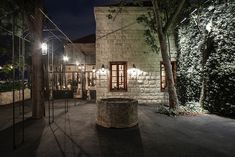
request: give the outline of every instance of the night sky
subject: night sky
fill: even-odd
[[[114,3],[114,0],[45,0],[45,2],[44,6],[47,13],[52,20],[52,21],[56,23],[61,30],[70,38],[73,40],[91,34],[95,33],[95,26],[94,11],[94,6],[105,5],[112,3]]]

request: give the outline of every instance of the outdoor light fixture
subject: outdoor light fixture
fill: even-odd
[[[85,67],[82,63],[81,69],[83,70],[81,71],[84,71]]]
[[[47,55],[47,53],[48,47],[46,43],[42,43],[41,46],[42,51],[42,55]]]
[[[133,64],[133,68],[136,68],[135,64]]]
[[[63,56],[63,61],[66,62],[70,59],[69,58],[68,56]]]
[[[136,68],[135,64],[133,64],[133,72],[135,72]]]
[[[4,67],[0,66],[0,70],[4,69],[2,68]]]
[[[77,67],[79,64],[79,62],[77,60],[76,63]]]
[[[96,72],[94,65],[92,68],[92,72],[95,73],[95,70]]]
[[[81,69],[81,64],[80,65],[79,63],[78,68]]]
[[[105,68],[103,63],[101,67],[102,72],[104,72],[104,68]]]

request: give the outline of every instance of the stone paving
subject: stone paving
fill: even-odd
[[[95,122],[96,116],[96,104],[94,103],[79,101],[78,105],[74,106],[73,100],[69,102],[69,112],[65,114],[63,101],[59,101],[55,103],[55,122],[49,126],[47,117],[42,120],[27,119],[25,123],[25,139],[24,144],[20,144],[21,130],[21,125],[17,124],[17,138],[18,144],[17,149],[13,152],[11,142],[12,128],[8,128],[4,130],[0,131],[0,151],[1,157],[8,157],[12,156],[17,157],[25,156],[36,157],[147,157],[166,156],[189,157],[193,156],[214,157],[233,157],[235,153],[235,120],[214,115],[202,115],[190,117],[186,116],[172,117],[156,113],[154,107],[140,105],[138,109],[139,113],[139,125],[129,129],[107,129],[97,126]]]

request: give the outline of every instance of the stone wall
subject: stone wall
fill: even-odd
[[[76,64],[77,61],[80,64],[84,64],[85,62],[85,55],[81,52],[80,47],[78,43],[74,43],[76,44],[69,44],[65,45],[64,49],[65,53],[65,56],[66,54],[69,58],[69,63],[72,64]]]
[[[137,23],[136,18],[143,14],[145,14],[148,8],[132,7],[126,7],[122,9],[123,10],[116,15],[118,16],[113,15],[114,19],[108,19],[107,15],[110,14],[109,7],[95,7],[96,29],[96,68],[98,69],[102,67],[100,66],[104,63],[106,70],[105,72],[97,72],[96,91],[97,89],[97,99],[112,97],[131,98],[137,99],[141,103],[145,104],[166,103],[168,94],[160,91],[160,65],[161,57],[160,52],[158,53],[152,51],[149,46],[145,43],[143,34],[145,29],[142,25]],[[109,83],[109,63],[112,61],[127,61],[128,74],[127,85],[127,92],[110,92]],[[175,44],[173,36],[169,37],[170,45],[171,46],[170,50],[175,53]],[[132,76],[132,65],[135,64],[139,74]],[[110,8],[114,10],[114,7]]]
[[[12,99],[13,95],[13,92],[11,91],[7,92],[0,92],[0,105],[5,105],[10,104],[14,101]],[[22,91],[18,92],[20,91],[15,91],[15,102],[17,102],[21,100],[22,100]],[[30,99],[31,97],[30,93],[30,89],[25,89],[24,94],[25,99]]]

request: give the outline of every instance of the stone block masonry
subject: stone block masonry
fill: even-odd
[[[137,99],[140,104],[147,104],[166,103],[168,100],[168,94],[165,92],[161,92],[160,85],[160,61],[162,60],[160,52],[153,52],[150,47],[146,44],[144,35],[145,27],[141,24],[137,23],[136,19],[140,16],[147,13],[148,8],[140,7],[124,7],[120,12],[110,13],[109,9],[114,9],[118,11],[120,9],[117,7],[95,7],[96,29],[96,67],[99,68],[103,64],[105,65],[107,72],[102,74],[98,73],[97,74],[96,88],[97,92],[97,100],[104,98],[130,98]],[[110,62],[115,61],[126,61],[128,70],[127,75],[127,92],[110,92],[110,78],[109,71],[110,67]],[[169,44],[171,52],[175,55],[176,49],[174,42],[174,38],[173,35],[169,37],[170,44]],[[139,73],[133,77],[131,71],[131,70],[134,63]],[[113,18],[109,19],[107,15],[111,14]]]
[[[11,91],[7,92],[0,92],[0,105],[7,105],[12,103],[13,102],[12,98],[13,96],[13,92]],[[22,91],[17,91],[16,89],[15,94],[15,101],[17,102],[22,100]],[[26,88],[24,92],[24,95],[25,99],[30,99],[30,89],[28,89]]]

